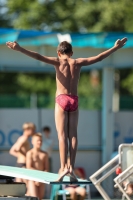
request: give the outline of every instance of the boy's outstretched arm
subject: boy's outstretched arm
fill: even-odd
[[[120,40],[119,38],[115,43],[113,47],[103,52],[96,56],[88,58],[79,58],[75,61],[77,61],[77,65],[78,63],[81,67],[84,66],[88,65],[93,64],[100,61],[104,59],[116,51],[121,48],[126,44],[127,38],[124,38]]]
[[[7,47],[13,50],[19,51],[20,52],[35,59],[39,60],[43,62],[45,62],[49,64],[56,65],[59,63],[58,58],[54,57],[51,57],[43,56],[36,52],[25,49],[19,45],[16,41],[14,42],[9,42],[11,41],[7,42],[6,41],[6,45],[9,46]]]

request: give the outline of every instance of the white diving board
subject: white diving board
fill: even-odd
[[[64,177],[62,182],[57,182],[55,181],[59,178],[59,174],[57,174],[46,172],[41,171],[37,170],[32,170],[23,168],[13,167],[8,166],[0,165],[0,175],[2,175],[14,177],[21,178],[29,180],[31,180],[44,183],[47,184],[77,184],[77,185],[81,184],[88,185],[86,184],[91,184],[92,182],[88,180],[78,179],[78,182],[70,182],[70,177],[66,176]]]

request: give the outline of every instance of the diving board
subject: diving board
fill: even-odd
[[[55,181],[59,178],[59,174],[57,174],[46,172],[41,171],[37,170],[34,170],[22,168],[8,166],[0,165],[0,175],[2,175],[14,177],[21,178],[29,180],[31,180],[48,184],[83,184],[88,185],[86,184],[91,184],[92,182],[88,180],[78,179],[78,182],[70,182],[70,177],[66,176],[64,178],[62,182],[57,182]]]

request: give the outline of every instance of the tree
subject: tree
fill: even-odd
[[[130,32],[133,31],[133,20],[132,16],[133,10],[133,1],[131,0],[72,0],[64,0],[66,1],[58,0],[27,0],[29,1],[21,0],[17,1],[11,0],[7,0],[8,12],[12,19],[12,23],[13,27],[17,28],[26,29],[37,29],[57,31],[72,32],[85,32],[90,31],[88,32],[111,31],[126,31]]]
[[[27,0],[29,1],[21,0],[16,1],[12,0],[6,0],[6,12],[0,12],[0,22],[2,27],[7,27],[12,26],[13,28],[26,29],[33,29],[50,31],[71,32],[111,32],[116,31],[123,32],[121,31],[129,32],[133,32],[133,19],[132,15],[133,11],[133,0],[64,0],[66,1],[58,0]],[[0,91],[2,93],[6,92],[5,91],[14,93],[18,95],[22,95],[31,93],[35,93],[39,94],[42,93],[49,96],[53,95],[55,87],[55,83],[53,81],[53,75],[29,74],[9,74],[1,73],[0,77],[3,81],[2,82],[3,86]],[[89,84],[90,80],[88,77],[88,74],[82,74],[79,87],[79,95],[84,98],[85,97],[91,96],[95,97],[95,99],[99,97],[101,93],[101,89],[96,90]],[[9,78],[12,79],[12,84],[8,84],[10,83]],[[126,90],[130,86],[126,86]],[[88,87],[85,87],[87,83]]]
[[[133,86],[132,88],[133,82],[133,70],[129,70],[131,71],[127,70],[131,73],[128,73],[127,77],[122,81],[122,87],[128,91],[130,95],[133,95]]]
[[[79,105],[80,107],[85,109],[87,108],[91,110],[93,109],[97,110],[101,109],[101,107],[102,99],[101,101],[102,95],[102,90],[100,76],[100,71],[94,70],[90,72],[85,73],[87,72],[82,73],[80,79],[78,89],[78,93],[80,97],[79,100]]]

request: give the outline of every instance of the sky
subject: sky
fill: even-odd
[[[0,0],[0,14],[5,14],[3,13],[7,12],[7,8],[5,6],[6,0]]]

